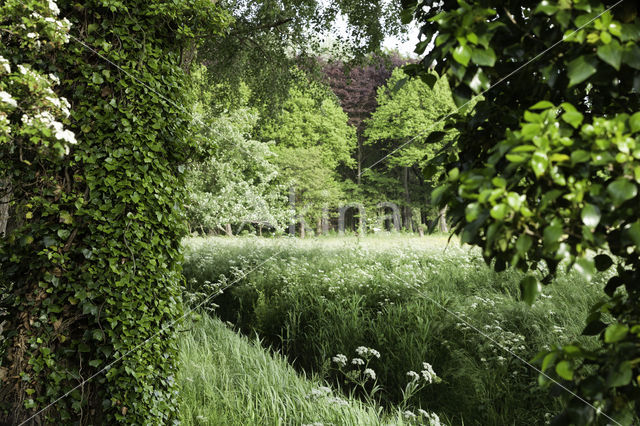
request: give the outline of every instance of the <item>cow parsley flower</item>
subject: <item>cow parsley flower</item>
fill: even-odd
[[[405,418],[409,419],[413,419],[417,417],[416,414],[411,411],[407,410],[406,410],[402,413]]]
[[[434,380],[437,379],[437,375],[433,369],[433,368],[429,363],[423,362],[423,370],[420,372],[427,383],[433,383]]]
[[[409,371],[406,373],[408,377],[412,380],[418,380],[420,377],[418,373],[414,371]]]
[[[341,354],[337,354],[336,356],[332,357],[332,361],[339,365],[340,367],[344,367],[347,363],[347,358],[345,355]]]
[[[365,377],[367,377],[371,379],[371,380],[375,380],[376,379],[376,375],[375,371],[370,368],[366,368],[363,373]]]
[[[359,358],[353,358],[351,362],[354,365],[364,365],[365,363],[363,359]]]

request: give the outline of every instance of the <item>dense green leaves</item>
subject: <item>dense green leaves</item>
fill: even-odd
[[[605,288],[607,299],[592,309],[595,316],[584,331],[601,336],[602,345],[592,351],[583,350],[580,344],[552,350],[553,357],[543,357],[547,372],[554,364],[557,378],[568,380],[582,399],[598,404],[604,414],[625,425],[638,421],[630,413],[636,409],[638,383],[628,379],[640,375],[634,360],[640,357],[637,334],[620,332],[637,324],[639,316],[640,226],[637,218],[638,188],[640,181],[640,54],[639,10],[636,2],[568,1],[500,2],[496,0],[472,3],[458,0],[426,8],[426,1],[415,4],[414,15],[427,39],[435,41],[434,48],[422,62],[424,74],[434,64],[437,71],[448,75],[457,98],[468,99],[482,87],[473,78],[481,70],[491,88],[479,101],[470,120],[458,120],[457,154],[439,162],[447,170],[458,169],[458,180],[442,180],[438,205],[449,207],[449,216],[464,241],[480,246],[486,260],[502,270],[507,263],[523,271],[539,270],[542,263],[548,280],[562,267],[572,268],[589,279],[599,271],[616,274]],[[600,414],[565,393],[567,411],[557,418],[558,423],[588,424],[599,421]],[[465,60],[461,46],[475,42],[497,53],[492,67]],[[508,202],[509,192],[523,198],[519,203]],[[616,326],[606,327],[605,319],[613,316]]]
[[[180,291],[179,242],[185,232],[182,209],[184,164],[195,146],[189,131],[190,118],[182,107],[185,79],[180,52],[191,44],[197,24],[211,34],[220,34],[229,17],[214,4],[205,0],[183,0],[167,3],[135,1],[130,2],[9,0],[0,5],[0,73],[4,74],[6,64],[18,73],[7,78],[0,74],[0,93],[8,82],[21,110],[5,114],[4,103],[0,101],[0,187],[11,181],[10,219],[6,236],[0,237],[0,321],[3,325],[0,370],[0,422],[21,423],[52,403],[30,422],[45,424],[170,424],[175,414],[175,343],[173,330],[161,329],[181,316]],[[51,29],[69,29],[74,36],[109,60],[97,56],[73,39],[60,50],[66,36]],[[34,95],[22,90],[21,76],[26,76]],[[46,102],[35,105],[42,93]]]

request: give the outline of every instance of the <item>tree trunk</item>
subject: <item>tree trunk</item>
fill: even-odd
[[[360,186],[361,184],[362,161],[362,141],[361,132],[358,131],[357,138],[357,185]]]
[[[439,215],[439,228],[440,232],[446,233],[449,232],[448,227],[446,220],[446,214],[447,208],[446,206],[440,210]]]
[[[305,238],[305,224],[303,220],[300,223],[300,238]]]
[[[262,230],[263,226],[264,225],[260,224],[258,226],[258,233],[261,238],[262,236]]]
[[[229,236],[233,236],[232,228],[230,223],[227,223],[225,226],[225,231],[228,237]]]
[[[9,202],[11,195],[11,190],[10,185],[8,179],[0,180],[0,195],[5,195],[0,198],[0,237],[2,237],[6,234],[9,217]]]
[[[405,205],[403,209],[403,223],[406,230],[413,231],[413,225],[412,214],[410,204],[410,197],[408,181],[409,171],[409,167],[403,167],[403,181],[404,193]]]
[[[317,220],[317,236],[318,236],[322,235],[323,231],[323,220],[322,216],[319,216]]]

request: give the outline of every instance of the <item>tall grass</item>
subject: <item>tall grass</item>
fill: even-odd
[[[588,284],[574,273],[560,277],[531,308],[518,301],[520,274],[510,271],[497,274],[486,266],[478,254],[441,238],[389,238],[293,240],[233,239],[194,239],[186,242],[187,252],[184,270],[188,280],[188,292],[196,301],[208,282],[231,282],[273,255],[271,260],[242,279],[216,300],[218,315],[248,334],[257,333],[265,345],[282,351],[299,371],[311,372],[342,386],[348,385],[329,359],[339,353],[352,357],[357,346],[373,347],[383,355],[371,365],[383,390],[378,393],[380,403],[390,407],[402,400],[402,390],[407,384],[407,371],[420,369],[422,362],[430,362],[444,382],[424,388],[411,402],[414,406],[437,412],[457,424],[478,425],[520,425],[543,424],[550,414],[559,411],[559,404],[537,385],[537,374],[468,325],[473,325],[524,359],[532,359],[541,348],[577,339],[589,307],[600,294],[600,284]]]
[[[217,319],[204,315],[202,320],[190,325],[188,330],[183,332],[180,342],[180,357],[181,363],[177,379],[181,388],[179,414],[183,425],[297,425],[317,423],[343,425],[363,425],[406,424],[398,414],[380,417],[380,408],[362,403],[356,399],[343,396],[337,391],[328,389],[319,379],[308,379],[294,371],[282,356],[269,353],[256,342],[237,334]]]

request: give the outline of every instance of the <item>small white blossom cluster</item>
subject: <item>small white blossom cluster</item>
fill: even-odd
[[[420,376],[417,372],[413,371],[408,371],[407,374],[411,381],[416,381],[420,379]]]
[[[9,61],[5,58],[0,55],[0,75],[3,74],[9,74],[11,73],[11,69]]]
[[[332,361],[339,365],[341,367],[342,367],[346,366],[347,362],[347,358],[345,355],[341,354],[337,354],[336,356],[332,357]]]
[[[417,409],[418,414],[417,415],[412,411],[408,410],[402,411],[402,416],[406,419],[410,421],[416,421],[420,416],[420,423],[422,424],[423,421],[426,421],[429,426],[442,426],[438,415],[434,413],[430,413],[423,409]]]
[[[363,374],[367,379],[376,380],[376,374],[374,370],[370,368],[366,368],[363,373]]]
[[[432,365],[428,363],[424,362],[423,363],[423,370],[420,372],[427,383],[432,383],[438,379],[437,375],[433,369]]]
[[[43,111],[38,113],[34,116],[30,117],[25,114],[22,117],[22,122],[27,126],[33,126],[42,125],[47,128],[52,130],[54,137],[58,140],[63,141],[69,144],[76,144],[77,142],[75,135],[71,130],[65,129],[63,124],[55,119],[55,117],[48,111]],[[66,144],[64,148],[67,155],[69,152],[69,148]]]
[[[365,361],[363,359],[359,358],[353,358],[351,362],[354,365],[364,365],[365,363]]]
[[[438,415],[434,413],[430,413],[422,409],[418,409],[418,413],[428,421],[429,426],[442,426]]]
[[[56,2],[53,0],[49,0],[48,3],[48,5],[49,9],[54,16],[55,16],[59,15],[60,11],[58,7]]]
[[[7,104],[12,107],[15,108],[17,107],[17,101],[8,93],[4,91],[0,91],[0,103],[4,103]]]
[[[360,356],[368,359],[372,357],[380,358],[380,354],[377,350],[370,348],[362,346],[361,346],[356,349],[356,353]]]
[[[308,397],[312,398],[313,399],[321,398],[329,396],[332,392],[331,389],[325,386],[320,386],[322,387],[312,389],[311,393]]]

